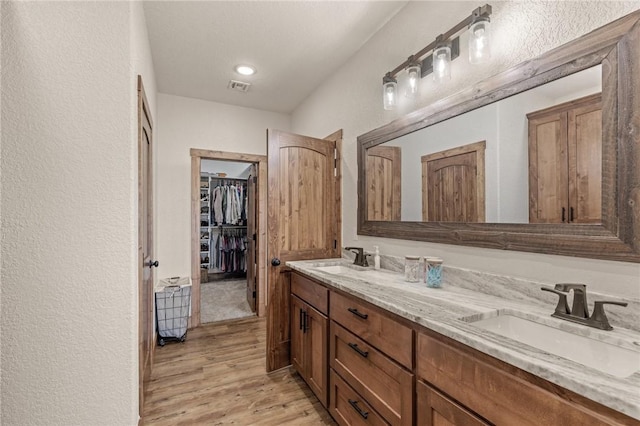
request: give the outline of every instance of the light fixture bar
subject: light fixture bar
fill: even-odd
[[[485,3],[485,5],[477,8],[467,17],[445,33],[438,37],[439,38],[429,44],[415,54],[409,57],[419,60],[427,54],[433,51],[440,39],[440,38],[445,41],[450,40],[454,37],[456,41],[457,39],[458,51],[456,58],[459,54],[459,38],[457,37],[462,31],[467,29],[471,23],[479,17],[488,17],[491,15],[492,11],[491,5]],[[398,73],[405,69],[410,63],[410,59],[409,58],[385,75],[391,77],[396,77]],[[422,75],[426,76],[424,65],[424,60],[423,63]],[[453,58],[453,46],[452,48],[452,60]]]

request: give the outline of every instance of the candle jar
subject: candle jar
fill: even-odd
[[[442,286],[443,260],[440,258],[434,257],[430,257],[425,259],[425,280],[427,287],[432,288],[439,288]]]
[[[405,256],[405,281],[410,282],[419,282],[420,262],[420,256]]]

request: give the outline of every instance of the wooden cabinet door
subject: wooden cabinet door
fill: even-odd
[[[328,353],[327,341],[328,331],[328,318],[292,293],[291,298],[291,364],[307,383],[324,407],[327,407],[328,375]]]
[[[602,129],[601,94],[596,94],[528,114],[529,126],[529,223],[597,223],[601,222],[602,200]]]
[[[304,354],[306,373],[306,380],[310,388],[318,398],[324,407],[327,407],[328,377],[328,349],[327,345],[328,327],[328,321],[326,317],[309,305],[305,304],[306,316],[306,320],[304,324],[305,340]]]
[[[568,114],[568,146],[569,168],[569,221],[573,223],[601,223],[602,203],[602,114],[600,101],[592,104],[570,110]]]
[[[304,379],[306,375],[305,364],[305,345],[304,332],[305,310],[305,304],[300,299],[293,295],[291,295],[291,364]]]
[[[529,223],[559,223],[566,222],[568,217],[568,166],[567,143],[567,116],[565,112],[551,113],[538,118],[530,118],[529,123]]]
[[[401,152],[400,147],[381,146],[378,146],[367,149],[366,183],[367,191],[367,220],[374,221],[397,221],[401,220]]]
[[[419,380],[417,383],[417,424],[420,426],[485,426],[489,425],[464,407],[451,400],[434,389]]]

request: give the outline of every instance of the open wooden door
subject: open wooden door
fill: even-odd
[[[247,181],[247,240],[248,242],[246,263],[247,261],[247,301],[252,311],[256,311],[256,294],[257,274],[256,276],[257,262],[256,254],[257,238],[256,228],[257,220],[257,201],[256,197],[257,177],[255,171],[258,168],[253,165],[251,173]]]
[[[138,76],[138,174],[139,183],[138,214],[139,225],[138,234],[139,245],[138,256],[139,317],[138,323],[139,361],[139,413],[142,417],[143,410],[145,387],[151,372],[153,349],[153,319],[154,295],[153,290],[154,272],[153,267],[158,267],[158,262],[153,260],[153,213],[152,180],[152,121],[141,77]]]
[[[268,134],[268,259],[270,263],[267,284],[268,290],[267,313],[267,371],[271,371],[290,365],[290,274],[285,265],[285,261],[296,260],[339,257],[341,249],[340,186],[341,174],[340,169],[342,132],[338,131],[325,139],[318,139],[269,129]]]

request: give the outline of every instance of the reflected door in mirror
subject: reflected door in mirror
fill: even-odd
[[[421,157],[422,167],[422,220],[429,222],[485,222],[485,155],[486,141],[479,142],[427,155]]]
[[[367,167],[366,182],[368,194],[367,195],[367,219],[374,221],[399,221],[401,218],[401,151],[400,147],[394,146],[378,146],[372,148],[367,151]]]
[[[602,130],[601,95],[597,94],[528,114],[529,126],[529,223],[599,223],[601,219],[602,153]]]

